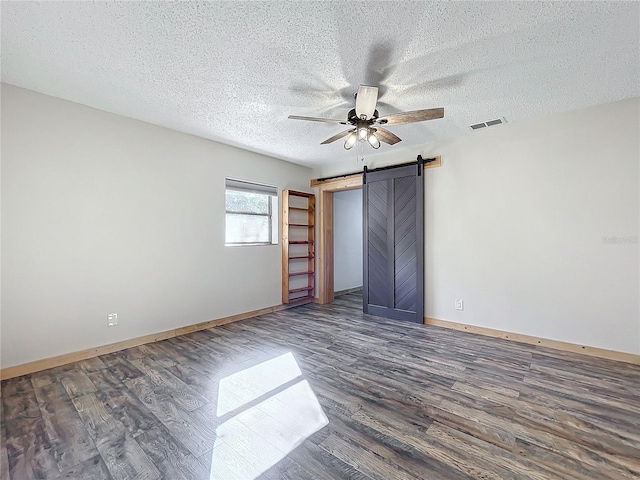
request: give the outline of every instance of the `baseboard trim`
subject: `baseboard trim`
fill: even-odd
[[[640,365],[640,355],[588,346],[527,335],[510,332],[484,327],[470,325],[444,320],[428,317],[424,317],[424,324],[432,325],[460,331],[468,332],[496,338],[500,338],[518,342],[550,348],[575,353]]]
[[[304,304],[301,302],[294,305],[281,304],[204,322],[157,333],[134,338],[101,346],[79,351],[38,360],[6,368],[0,369],[0,380],[4,380],[49,369],[71,363],[126,349],[183,335],[197,331],[234,322],[298,306]]]
[[[355,287],[347,289],[334,292],[334,297],[340,296],[352,293],[361,292],[362,292],[362,286],[358,286],[360,287]]]

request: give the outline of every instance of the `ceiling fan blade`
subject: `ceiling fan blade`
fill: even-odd
[[[390,125],[411,123],[442,118],[444,117],[444,108],[434,108],[432,109],[427,109],[393,114],[378,118],[376,123],[382,125]]]
[[[351,130],[346,130],[335,135],[320,143],[323,144],[328,144],[346,136],[352,132],[356,130],[354,129],[349,129]]]
[[[309,117],[301,116],[291,115],[287,117],[290,119],[302,120],[319,122],[330,123],[334,123],[346,125],[348,123],[347,122],[343,120],[331,119],[316,117]]]
[[[356,105],[355,109],[357,115],[360,119],[365,114],[365,119],[369,119],[373,117],[374,114],[378,96],[378,87],[364,85],[360,85],[356,97]]]
[[[401,139],[393,133],[388,130],[384,129],[385,128],[376,127],[376,131],[375,133],[379,140],[388,144],[393,145],[401,141]]]

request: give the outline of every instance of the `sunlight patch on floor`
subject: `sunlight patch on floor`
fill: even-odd
[[[300,376],[301,372],[297,363],[291,352],[285,354],[269,360],[226,377],[220,381],[217,411],[219,417],[239,408],[257,398]]]
[[[219,394],[218,417],[237,411],[235,415],[220,425],[216,431],[217,436],[212,455],[210,479],[230,480],[237,479],[248,480],[256,478],[283,459],[308,437],[328,424],[328,420],[308,382],[302,378],[300,369],[292,354],[288,353],[227,377],[220,382]],[[263,396],[267,397],[254,406],[243,408],[248,403]],[[273,392],[280,387],[297,379],[298,381],[282,391]]]

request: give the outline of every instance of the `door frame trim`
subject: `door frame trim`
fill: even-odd
[[[316,302],[320,304],[332,303],[334,299],[334,246],[333,223],[333,193],[341,191],[354,190],[362,187],[362,174],[355,174],[347,177],[319,182],[311,179],[311,186],[319,189],[318,194],[318,221],[319,229],[317,233],[318,243],[317,254],[318,284],[318,296]]]

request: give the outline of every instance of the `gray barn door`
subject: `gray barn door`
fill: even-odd
[[[363,308],[365,313],[386,317],[422,323],[424,314],[424,267],[423,263],[424,247],[423,185],[422,164],[375,171],[366,173],[363,188],[363,233],[364,251]]]

